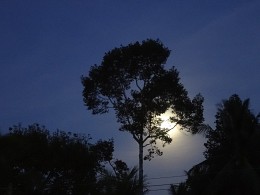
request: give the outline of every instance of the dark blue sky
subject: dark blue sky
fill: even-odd
[[[116,118],[112,115],[94,116],[84,108],[82,99],[80,77],[87,74],[91,65],[100,63],[105,52],[115,47],[150,38],[159,39],[172,50],[167,66],[175,66],[180,72],[181,80],[192,98],[199,91],[205,98],[205,114],[206,122],[213,125],[217,103],[235,93],[244,98],[251,98],[251,107],[256,113],[260,111],[260,54],[260,0],[169,0],[161,1],[151,0],[147,1],[97,0],[63,0],[59,1],[47,0],[0,0],[0,108],[0,129],[2,133],[7,132],[8,127],[20,122],[25,126],[32,123],[37,122],[52,130],[59,129],[84,133],[90,133],[94,139],[115,137],[116,158],[127,161],[131,165],[137,164],[137,153],[136,146],[130,136],[117,130]],[[183,170],[202,160],[203,140],[200,135],[192,137],[179,132],[170,146],[166,147],[164,156],[145,164],[145,170],[149,177],[176,175],[183,174]],[[174,182],[174,177],[170,180],[161,182]],[[160,182],[153,180],[156,184]]]

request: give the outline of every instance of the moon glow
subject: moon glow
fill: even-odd
[[[165,113],[160,115],[159,117],[162,121],[161,125],[160,126],[161,128],[168,129],[169,131],[168,133],[171,137],[175,134],[173,133],[177,131],[175,130],[179,127],[177,126],[173,123],[170,120],[171,115],[172,117],[172,113],[170,111],[166,111]]]

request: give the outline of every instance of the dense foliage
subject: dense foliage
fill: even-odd
[[[259,167],[260,161],[260,130],[259,119],[260,115],[254,115],[252,111],[249,108],[249,99],[242,101],[238,95],[232,95],[228,100],[224,100],[219,106],[216,116],[216,129],[208,129],[206,135],[207,141],[205,144],[206,150],[204,153],[206,160],[195,166],[187,173],[188,177],[187,181],[179,186],[174,188],[181,193],[175,193],[175,194],[182,195],[207,195],[228,194],[251,195],[255,195],[260,194],[260,190],[259,186],[260,182],[260,171]]]
[[[90,137],[74,133],[59,131],[59,130],[52,133],[44,127],[37,124],[33,124],[25,128],[19,125],[11,128],[8,134],[0,136],[0,194],[25,195],[84,195],[89,194],[98,195],[107,194],[103,187],[111,188],[122,185],[117,177],[122,177],[127,174],[129,170],[125,163],[118,160],[113,162],[113,141],[99,141],[94,144],[90,143]],[[105,163],[117,164],[118,176],[112,175],[110,182],[104,183],[107,171],[105,168]],[[130,188],[126,188],[129,192],[136,191],[137,185],[133,184]],[[134,172],[128,180],[130,181],[137,176]],[[118,190],[110,195],[122,194]]]

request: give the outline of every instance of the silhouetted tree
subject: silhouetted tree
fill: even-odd
[[[187,184],[184,182],[179,183],[181,184],[176,185],[172,185],[171,184],[170,189],[169,191],[171,195],[189,195],[190,193],[189,191],[188,193]]]
[[[250,140],[257,129],[259,121],[259,115],[255,116],[249,108],[249,99],[242,101],[238,95],[232,95],[228,100],[224,100],[219,106],[218,111],[216,115],[216,130],[211,129],[207,134],[206,138],[208,139],[207,143],[205,144],[206,150],[204,154],[206,158],[210,158],[213,156],[217,156],[221,154],[231,156],[244,155],[247,151]]]
[[[249,107],[249,99],[242,101],[238,95],[233,95],[227,100],[223,100],[219,106],[216,116],[216,128],[214,129],[208,128],[206,135],[207,141],[205,144],[206,150],[204,153],[206,160],[196,165],[190,170],[187,173],[188,178],[185,183],[187,186],[187,193],[194,195],[207,195],[228,194],[251,195],[256,195],[260,193],[259,184],[259,166],[260,160],[259,156],[260,147],[259,140],[260,142],[259,114],[255,116]]]
[[[73,133],[61,131],[50,133],[45,127],[35,124],[25,128],[18,126],[13,126],[8,134],[0,136],[0,194],[8,194],[11,190],[13,195],[68,195],[75,194],[79,195],[92,194],[99,194],[97,175],[103,171],[104,167],[103,163],[111,160],[113,151],[113,141],[99,141],[95,144],[90,143],[90,137]]]
[[[140,43],[138,42],[117,48],[115,48],[106,53],[101,64],[92,66],[88,76],[82,76],[82,83],[84,87],[83,94],[85,104],[90,111],[91,109],[93,114],[100,114],[107,113],[110,109],[114,110],[118,122],[121,124],[120,131],[125,131],[131,134],[139,147],[139,179],[141,186],[143,179],[143,159],[147,159],[151,160],[155,154],[162,155],[162,153],[156,145],[158,139],[166,144],[172,141],[168,134],[169,129],[164,129],[160,127],[161,120],[157,117],[170,109],[174,114],[171,118],[171,121],[194,133],[198,131],[198,127],[203,120],[203,108],[202,106],[203,100],[202,96],[198,95],[192,100],[190,100],[185,89],[180,82],[178,71],[173,67],[169,70],[165,70],[164,66],[170,54],[170,50],[163,45],[159,40],[153,40],[149,39]],[[149,146],[148,153],[144,158],[143,148]]]
[[[127,167],[126,163],[120,160],[117,160],[113,162],[110,162],[110,166],[111,165],[113,170],[112,172],[107,170],[103,173],[99,181],[100,190],[102,191],[102,194],[107,195],[122,195],[120,194],[129,195],[137,195],[140,191],[141,185],[140,187],[140,182],[138,181],[138,177],[137,172],[138,174],[138,169],[135,167],[131,169]]]
[[[250,161],[250,154],[258,149],[250,147],[253,139],[252,138],[258,134],[259,116],[254,115],[249,108],[249,99],[242,101],[238,95],[232,95],[228,100],[224,100],[220,105],[216,117],[216,131],[209,131],[207,136],[208,140],[205,145],[206,149],[205,153],[205,157],[214,163],[218,171],[210,186],[211,195],[222,194],[256,195],[260,193],[259,188],[259,177],[256,170],[255,171]],[[257,169],[260,162],[259,156],[257,162]],[[214,158],[218,158],[215,162]]]

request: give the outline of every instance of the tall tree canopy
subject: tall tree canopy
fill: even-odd
[[[203,99],[201,95],[197,95],[194,99],[190,99],[187,92],[184,87],[180,82],[179,72],[173,67],[167,71],[164,66],[171,52],[158,40],[149,39],[142,42],[138,42],[117,48],[115,48],[105,54],[100,65],[93,65],[90,70],[88,76],[82,76],[82,83],[84,87],[83,94],[85,105],[94,114],[100,114],[107,113],[110,109],[114,110],[117,120],[121,125],[119,130],[130,133],[139,146],[139,180],[143,181],[143,159],[151,159],[155,154],[162,155],[162,153],[156,145],[156,141],[160,140],[165,144],[173,141],[168,134],[169,129],[161,128],[160,124],[162,121],[157,117],[169,110],[171,110],[173,114],[170,120],[174,123],[179,125],[192,133],[196,133],[203,119]],[[143,147],[148,147],[148,154],[144,156],[143,151]]]

